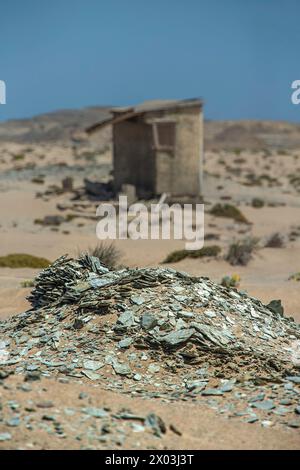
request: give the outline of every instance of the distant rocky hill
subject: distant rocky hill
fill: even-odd
[[[207,121],[205,124],[205,147],[208,149],[236,149],[240,148],[257,149],[287,149],[300,148],[300,124],[292,123],[281,121],[249,121],[244,120],[240,121]]]
[[[10,120],[0,124],[0,142],[12,142],[24,144],[45,143],[58,142],[67,143],[71,141],[74,135],[89,126],[98,121],[104,120],[110,117],[110,107],[89,107],[77,110],[60,110],[53,112],[39,115],[29,119]]]
[[[102,121],[110,117],[112,108],[98,106],[74,110],[61,110],[41,115],[28,119],[12,120],[0,123],[0,142],[17,142],[22,144],[49,143],[53,142],[70,143],[82,130],[96,122]],[[263,149],[284,148],[289,149],[300,148],[300,124],[277,121],[243,121],[205,121],[204,127],[205,131],[205,149],[212,149]],[[102,133],[102,140],[106,143],[112,138],[109,131]]]

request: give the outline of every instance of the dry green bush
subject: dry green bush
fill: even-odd
[[[21,287],[23,288],[27,288],[34,287],[34,281],[32,280],[25,280],[21,282]]]
[[[251,203],[252,207],[257,208],[262,208],[264,205],[265,204],[263,200],[259,198],[253,198]]]
[[[0,257],[0,267],[21,268],[25,267],[32,268],[45,268],[49,266],[51,262],[45,258],[33,256],[33,255],[18,253],[20,254],[11,254],[4,256]]]
[[[198,250],[186,250],[184,249],[175,251],[169,254],[162,263],[175,263],[180,261],[188,257],[189,258],[215,257],[216,256],[221,252],[221,248],[219,246],[215,245],[211,245]]]
[[[214,205],[210,211],[210,215],[211,214],[215,216],[220,217],[230,218],[240,223],[250,224],[250,223],[238,208],[230,204],[222,204],[218,203]]]

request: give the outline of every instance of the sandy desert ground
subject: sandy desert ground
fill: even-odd
[[[206,276],[219,283],[224,276],[236,274],[240,276],[239,288],[267,303],[274,299],[281,299],[286,315],[300,322],[300,282],[288,278],[300,270],[300,150],[277,151],[251,150],[210,150],[205,154],[205,246],[219,245],[222,251],[217,257],[198,259],[187,258],[170,266],[189,273]],[[105,181],[109,180],[112,164],[109,148],[98,154],[76,150],[70,145],[35,144],[29,145],[2,143],[0,149],[0,256],[12,253],[26,253],[47,258],[51,261],[66,253],[73,256],[97,244],[95,212],[96,202],[71,200],[74,193],[49,191],[53,185],[60,188],[64,177],[73,176],[74,188],[83,188],[83,177]],[[256,423],[249,425],[215,416],[212,410],[200,409],[198,405],[185,403],[179,408],[172,404],[151,400],[147,402],[104,392],[86,384],[73,386],[45,379],[41,384],[34,384],[24,399],[36,401],[52,400],[55,407],[76,407],[79,393],[87,390],[91,402],[115,408],[129,407],[137,412],[154,409],[169,423],[173,423],[183,435],[170,432],[161,440],[154,441],[147,437],[142,437],[139,442],[140,447],[161,448],[298,448],[300,443],[299,430],[266,429]],[[28,268],[0,268],[0,319],[27,310],[30,306],[26,299],[31,288],[22,287],[22,282],[32,280],[39,271]],[[184,248],[184,241],[118,240],[114,243],[122,253],[121,263],[130,267],[157,266],[173,251]],[[247,266],[232,266],[224,258],[231,242],[249,237],[259,237],[259,246]],[[0,445],[7,448],[67,448],[72,443],[55,437],[31,435],[29,431],[25,436],[16,434],[15,440]],[[232,219],[212,216],[209,212],[215,203],[230,203],[239,208],[251,224],[236,223]],[[12,399],[21,400],[17,377],[11,377],[6,381],[7,387],[1,391],[1,401],[11,395]],[[276,232],[283,236],[284,247],[264,248],[265,241]],[[45,225],[38,222],[48,215],[62,216],[66,219],[57,226]],[[255,197],[264,202],[263,207],[257,208],[251,203]],[[136,436],[132,434],[126,444],[129,449]],[[77,446],[89,446],[85,440]]]

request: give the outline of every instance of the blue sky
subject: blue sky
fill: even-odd
[[[130,105],[147,99],[204,97],[205,102],[206,119],[267,119],[300,121],[300,106],[293,105],[290,98],[292,81],[300,78],[300,0],[6,0],[0,0],[0,79],[7,83],[7,105],[0,105],[0,120],[25,117],[62,108],[75,108],[92,105]]]

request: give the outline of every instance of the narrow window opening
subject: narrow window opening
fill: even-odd
[[[157,122],[153,124],[154,149],[158,150],[162,150],[174,152],[175,148],[176,134],[176,122]]]

